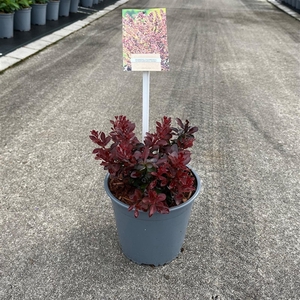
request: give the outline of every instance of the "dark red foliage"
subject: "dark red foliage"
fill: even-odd
[[[187,166],[191,159],[191,152],[186,149],[193,146],[194,138],[193,134],[198,131],[198,127],[190,127],[187,119],[184,125],[181,120],[176,118],[179,128],[171,127],[171,118],[163,117],[161,122],[156,122],[156,133],[147,133],[143,144],[138,140],[134,132],[135,124],[131,122],[123,115],[115,117],[115,120],[111,121],[112,125],[111,131],[107,136],[102,132],[91,130],[90,139],[100,147],[93,150],[96,160],[101,160],[101,164],[110,174],[110,179],[109,186],[112,193],[121,201],[129,205],[129,210],[134,210],[135,217],[138,217],[139,211],[148,211],[150,217],[156,212],[165,214],[169,212],[169,208],[180,204],[188,200],[195,189],[195,179],[191,171]]]

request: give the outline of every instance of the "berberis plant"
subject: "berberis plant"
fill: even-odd
[[[91,131],[90,139],[100,147],[93,150],[96,160],[100,160],[102,166],[110,173],[109,189],[116,198],[129,205],[129,210],[134,210],[134,216],[138,217],[140,211],[148,212],[150,218],[156,211],[163,214],[169,213],[169,208],[179,205],[189,199],[192,195],[196,188],[196,181],[193,174],[187,166],[191,159],[191,152],[187,149],[193,146],[194,138],[194,133],[198,131],[198,127],[190,127],[188,119],[184,123],[177,117],[177,128],[171,126],[171,118],[164,116],[161,122],[156,122],[156,133],[147,133],[142,144],[134,134],[135,124],[131,122],[124,116],[115,116],[115,120],[110,121],[112,125],[111,132],[107,135],[103,132]]]

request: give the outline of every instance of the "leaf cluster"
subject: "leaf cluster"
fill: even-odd
[[[131,122],[124,116],[120,115],[115,117],[115,119],[110,121],[112,125],[111,132],[107,134],[93,130],[91,132],[90,139],[99,146],[94,149],[95,159],[101,161],[100,165],[110,173],[110,190],[118,199],[128,204],[130,210],[134,210],[135,217],[138,217],[139,211],[148,211],[150,218],[155,212],[164,213],[168,213],[170,207],[178,205],[188,200],[195,189],[195,179],[187,165],[191,159],[191,152],[187,149],[193,146],[194,138],[194,134],[199,128],[190,126],[187,119],[184,124],[178,117],[177,120],[178,127],[171,127],[171,118],[164,116],[161,122],[156,122],[156,129],[155,133],[147,133],[143,144],[138,140],[134,132],[135,124]]]
[[[44,4],[48,3],[48,0],[32,0],[33,2],[33,4]]]
[[[16,0],[0,0],[0,13],[13,13],[14,11],[19,9],[19,6]]]
[[[17,2],[19,6],[20,9],[29,8],[33,3],[33,1],[31,0],[17,0]]]

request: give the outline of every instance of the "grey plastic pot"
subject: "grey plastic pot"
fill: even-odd
[[[70,12],[72,13],[76,13],[78,12],[79,0],[71,0],[70,7]]]
[[[197,189],[191,198],[186,202],[178,206],[170,208],[169,214],[164,214],[156,213],[150,218],[147,212],[140,212],[138,218],[135,218],[133,211],[128,211],[128,206],[113,196],[108,187],[109,173],[105,178],[104,184],[105,190],[112,202],[116,223],[120,246],[125,256],[137,264],[144,264],[157,266],[167,264],[177,257],[181,250],[184,240],[188,224],[193,203],[199,193],[201,188],[201,184],[199,176],[191,169],[197,181]]]
[[[62,16],[67,17],[69,16],[71,1],[72,0],[60,0],[59,11],[59,16],[62,17]]]
[[[91,8],[93,5],[93,0],[81,0],[81,5],[84,7]]]
[[[49,1],[48,3],[46,17],[47,20],[51,20],[55,21],[58,20],[59,16],[59,9],[60,1]]]
[[[21,31],[30,31],[31,27],[31,13],[32,7],[27,7],[29,8],[24,8],[16,11],[15,13],[14,20],[14,30]]]
[[[14,15],[14,13],[0,13],[0,38],[12,38],[13,36]]]
[[[295,7],[295,0],[291,0],[290,3],[291,7]]]
[[[31,23],[34,25],[44,25],[46,24],[46,20],[47,4],[49,3],[43,4],[39,4],[35,3],[37,4],[32,4],[31,19]]]

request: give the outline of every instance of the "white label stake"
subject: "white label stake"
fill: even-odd
[[[147,71],[143,72],[143,117],[142,136],[142,141],[143,141],[146,135],[146,132],[149,132],[149,108],[150,88],[150,71]]]

